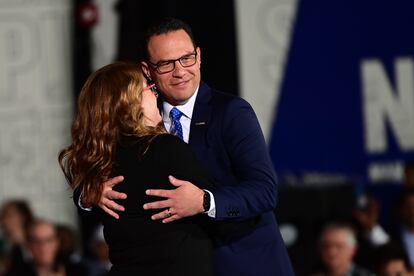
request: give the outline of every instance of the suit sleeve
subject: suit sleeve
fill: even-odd
[[[80,205],[81,195],[81,193],[79,189],[77,189],[73,191],[73,199],[74,203],[77,208],[78,214],[84,216],[95,215],[96,213],[96,207],[85,208]]]
[[[185,143],[174,136],[170,135],[165,135],[163,146],[166,147],[162,150],[164,159],[164,168],[170,171],[170,174],[180,179],[189,181],[201,189],[206,189],[210,190],[215,188],[216,186],[211,176],[207,172],[197,159],[191,148]],[[240,221],[213,221],[206,215],[202,216],[198,216],[198,222],[201,223],[210,234],[223,240],[230,240],[251,230],[255,226],[257,221],[254,219],[247,219]]]
[[[247,102],[242,99],[236,98],[230,102],[225,111],[223,123],[221,131],[223,143],[229,157],[233,174],[238,183],[231,185],[222,184],[213,190],[216,206],[216,219],[221,220],[234,219],[238,220],[250,218],[272,210],[276,207],[277,189],[277,181],[276,176],[260,126],[256,116],[252,108]]]

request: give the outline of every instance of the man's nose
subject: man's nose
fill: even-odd
[[[185,72],[185,66],[184,68],[178,60],[174,62],[176,63],[175,64],[173,72],[173,76],[178,77],[182,76]]]

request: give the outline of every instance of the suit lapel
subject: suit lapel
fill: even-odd
[[[211,117],[211,107],[210,103],[211,95],[211,90],[204,82],[200,82],[200,86],[195,103],[193,112],[192,117],[190,129],[189,143],[193,149],[199,149],[205,144],[205,140],[207,129],[208,129]]]

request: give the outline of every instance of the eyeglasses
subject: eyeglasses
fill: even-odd
[[[177,59],[173,60],[171,60],[161,61],[155,64],[148,61],[149,64],[153,66],[154,69],[160,74],[168,73],[174,70],[176,61],[180,63],[182,67],[189,67],[193,66],[196,62],[197,52],[193,52],[193,53],[185,55]]]
[[[41,245],[50,244],[56,241],[56,236],[52,235],[53,236],[39,237],[29,237],[29,242],[36,245]]]

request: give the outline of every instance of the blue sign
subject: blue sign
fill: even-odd
[[[326,176],[332,180],[337,176],[347,176],[360,178],[370,182],[401,181],[403,164],[407,160],[413,160],[414,154],[414,1],[358,0],[314,0],[300,2],[284,76],[278,110],[272,131],[270,147],[272,157],[276,170],[281,177],[296,175]]]

